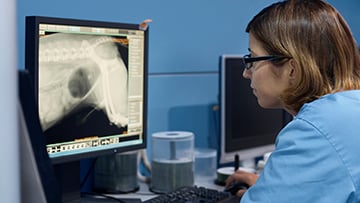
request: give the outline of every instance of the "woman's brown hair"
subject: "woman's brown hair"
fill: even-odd
[[[304,103],[310,102],[326,94],[345,90],[360,89],[360,61],[358,48],[349,27],[339,12],[330,5],[321,0],[289,0],[276,3],[264,9],[253,18],[247,26],[246,31],[250,33],[258,40],[262,43],[264,49],[271,55],[281,55],[291,58],[297,68],[297,79],[281,96],[286,108],[298,112]]]

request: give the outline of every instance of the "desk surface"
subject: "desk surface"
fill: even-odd
[[[156,195],[159,195],[154,193],[149,190],[149,185],[145,183],[141,182],[139,182],[139,190],[133,193],[121,194],[107,194],[107,196],[122,199],[126,202],[130,203],[134,202],[140,202],[137,200],[141,199],[141,201],[145,201],[152,198],[158,196]],[[195,181],[195,185],[218,190],[221,191],[225,189],[223,188],[225,187],[214,184],[214,179],[210,178],[208,179],[196,179]],[[116,201],[102,197],[97,198],[91,197],[93,198],[88,198],[82,199],[82,202],[90,203],[109,202],[118,202],[120,201]]]

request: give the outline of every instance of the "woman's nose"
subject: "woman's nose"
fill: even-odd
[[[250,79],[251,77],[251,70],[249,69],[244,69],[243,72],[243,77],[247,79]]]

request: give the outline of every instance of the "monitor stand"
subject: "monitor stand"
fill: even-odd
[[[80,161],[75,161],[71,162],[68,162],[54,165],[55,174],[57,178],[61,192],[62,196],[62,203],[85,203],[108,202],[106,203],[115,202],[138,203],[142,202],[140,198],[113,198],[117,200],[113,200],[104,198],[99,199],[99,198],[88,196],[84,197],[81,195],[80,180]]]
[[[72,161],[74,162],[69,162],[65,163],[57,164],[54,165],[55,174],[57,178],[59,186],[61,191],[62,197],[62,202],[70,203],[74,203],[81,202],[80,183],[80,161]]]

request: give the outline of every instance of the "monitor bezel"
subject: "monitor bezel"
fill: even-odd
[[[139,134],[143,142],[129,146],[114,146],[113,148],[101,149],[94,149],[93,151],[55,157],[51,157],[52,164],[58,164],[76,161],[86,158],[97,157],[110,154],[132,151],[146,148],[147,144],[147,100],[148,88],[147,90],[148,82],[148,56],[149,26],[144,29],[137,24],[128,23],[112,22],[90,20],[66,18],[39,16],[26,16],[26,26],[25,49],[25,69],[28,70],[32,78],[32,82],[34,91],[34,98],[37,106],[38,105],[37,88],[39,61],[38,63],[39,51],[39,39],[38,35],[39,31],[39,24],[45,23],[46,24],[51,24],[81,26],[85,26],[105,28],[128,29],[136,31],[144,31],[144,53],[143,88],[143,109],[142,120],[143,132]]]

